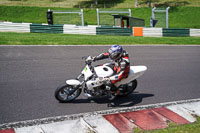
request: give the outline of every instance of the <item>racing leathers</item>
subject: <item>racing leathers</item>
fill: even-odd
[[[128,54],[124,49],[120,58],[114,61],[113,65],[111,65],[112,70],[113,68],[114,74],[110,77],[109,78],[112,84],[114,84],[123,79],[127,77],[129,73],[130,69],[130,65],[129,56]],[[101,54],[93,58],[95,59],[92,60],[96,61],[109,58],[109,53],[101,53]]]

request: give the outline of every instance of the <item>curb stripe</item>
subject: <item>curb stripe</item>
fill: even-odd
[[[110,115],[104,115],[103,117],[108,121],[116,128],[120,131],[118,132],[127,133],[131,133],[133,132],[133,128],[135,127],[137,127],[122,115],[120,114],[112,114]]]
[[[97,133],[97,132],[87,121],[82,118],[80,118],[81,125],[85,127],[83,128],[88,131],[86,132],[90,132],[89,133],[91,132],[92,133]]]
[[[189,124],[190,122],[185,119],[174,112],[164,107],[160,107],[162,108],[158,108],[143,110],[135,111],[131,112],[121,113],[116,114],[104,115],[103,117],[108,121],[116,128],[121,132],[129,133],[133,132],[133,128],[137,126],[138,127],[144,130],[152,130],[164,128],[168,127],[169,120],[170,122],[174,122],[177,124]]]
[[[149,110],[143,110],[131,112],[126,113],[122,113],[123,116],[132,121],[134,121],[134,124],[141,128],[141,129],[146,130],[150,130],[164,128],[168,127],[168,125],[163,116],[157,113],[151,109],[147,109]]]
[[[174,112],[175,112],[190,122],[191,122],[191,123],[196,121],[196,118],[192,116],[192,115],[188,109],[181,107],[183,106],[175,105],[177,106],[172,105],[172,106],[165,107],[167,108]]]
[[[62,119],[62,122],[42,123],[37,123],[37,125],[26,125],[20,129],[20,127],[13,129],[0,130],[0,133],[28,133],[26,132],[34,133],[38,132],[42,133],[49,132],[56,132],[60,133],[69,132],[89,131],[96,133],[112,132],[115,133],[121,132],[126,133],[132,133],[135,127],[139,127],[144,130],[150,130],[164,128],[168,127],[169,122],[174,122],[178,124],[185,124],[196,121],[196,116],[199,116],[200,108],[200,103],[199,99],[193,99],[191,100],[185,100],[186,103],[182,103],[185,101],[179,101],[174,104],[169,105],[165,103],[162,104],[166,104],[160,107],[156,107],[156,106],[144,109],[126,110],[123,112],[114,113],[110,114],[110,113],[103,115],[103,112],[98,114],[97,112],[94,114],[90,114],[86,113],[81,116],[76,118],[72,118],[71,120],[66,120]],[[167,107],[162,107],[165,106]]]
[[[14,129],[6,129],[4,130],[0,130],[0,133],[15,133]]]
[[[105,131],[108,133],[119,133],[119,131],[108,121],[101,115],[96,115],[98,116],[94,115],[96,116],[86,117],[82,118],[92,127],[94,128],[97,133],[105,133]]]
[[[128,107],[115,109],[105,110],[93,112],[84,113],[69,115],[53,117],[46,118],[40,119],[31,120],[23,121],[8,123],[0,124],[0,129],[17,128],[31,125],[32,126],[41,124],[45,124],[62,121],[68,120],[72,120],[79,119],[81,117],[85,116],[100,115],[104,115],[117,113],[128,112],[140,110],[144,109],[148,109],[161,107],[166,106],[175,105],[187,103],[200,102],[200,98],[196,99],[194,99],[186,100],[176,101],[163,103],[151,104],[139,106]]]
[[[174,112],[172,112],[172,111],[168,109],[163,107],[164,108],[159,108],[151,109],[165,117],[173,122],[175,122],[177,124],[189,124],[190,122],[185,119]]]

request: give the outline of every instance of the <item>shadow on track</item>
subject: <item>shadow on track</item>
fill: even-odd
[[[129,95],[125,97],[117,97],[113,102],[111,107],[128,107],[133,106],[137,104],[142,102],[143,98],[152,97],[154,96],[154,94],[150,94],[142,93],[134,92],[134,93]],[[108,106],[110,105],[110,101],[109,101],[108,97],[103,97],[105,98],[99,98],[83,99],[77,99],[71,102],[72,103],[77,104],[86,103],[90,103],[94,102],[98,104],[108,104]]]

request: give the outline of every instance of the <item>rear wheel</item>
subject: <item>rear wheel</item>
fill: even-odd
[[[63,102],[69,102],[73,100],[79,96],[81,92],[81,89],[77,89],[73,94],[69,94],[75,89],[74,86],[66,84],[62,86],[57,88],[55,92],[55,97],[58,101]]]
[[[121,97],[126,96],[130,94],[134,92],[133,91],[136,89],[137,85],[137,80],[134,80],[132,81],[127,84],[122,85],[119,87],[120,93],[118,96],[123,96]]]

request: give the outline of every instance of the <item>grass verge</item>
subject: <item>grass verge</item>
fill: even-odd
[[[200,45],[200,37],[143,37],[123,36],[118,36],[90,35],[78,35],[58,34],[38,33],[20,33],[4,32],[0,32],[0,45],[91,45],[95,44],[96,45],[101,44],[99,45],[116,44],[124,45],[127,44],[174,44],[178,44],[182,45],[187,44],[191,44]]]
[[[196,119],[198,120],[197,121],[191,124],[179,125],[174,124],[170,124],[168,128],[162,129],[157,130],[145,131],[138,129],[134,130],[134,133],[200,133],[200,117]]]
[[[0,6],[0,13],[1,11],[0,17],[0,21],[20,22],[39,23],[47,23],[46,13],[48,9],[48,7],[36,7],[16,6]],[[199,18],[200,11],[200,7],[171,7],[169,11],[169,28],[200,28],[200,16]],[[145,26],[147,27],[150,25],[151,9],[152,8],[132,8],[132,16],[140,18],[145,19]],[[66,14],[62,15],[57,18],[55,14],[54,17],[54,23],[57,24],[66,24],[72,22],[76,22],[71,24],[78,24],[77,21],[77,18],[79,23],[81,23],[81,21],[80,17],[76,17],[70,14],[66,15]],[[97,16],[96,9],[84,9],[84,18],[85,24],[93,25],[97,25]],[[52,10],[79,10],[81,9],[71,8],[49,8]],[[105,18],[104,17],[105,21],[110,22],[110,18]],[[109,9],[112,10],[129,10],[127,9]],[[110,15],[111,19],[112,21],[112,17],[110,13]]]

